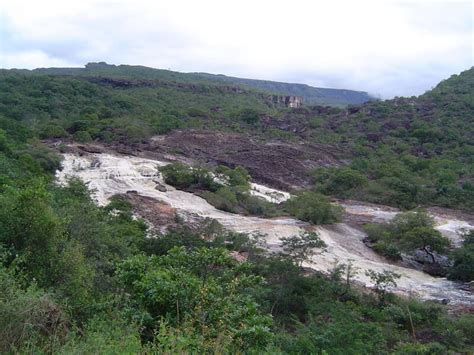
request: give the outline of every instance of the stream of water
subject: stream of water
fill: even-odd
[[[344,263],[351,261],[358,271],[355,279],[366,286],[372,286],[369,279],[364,272],[370,269],[378,271],[391,270],[401,275],[394,291],[400,294],[411,295],[426,299],[448,299],[451,304],[474,304],[474,297],[471,293],[460,288],[460,284],[441,278],[436,278],[420,271],[391,264],[367,247],[362,241],[366,235],[362,232],[344,223],[328,226],[315,226],[290,218],[264,218],[243,216],[218,210],[203,199],[191,193],[178,190],[164,183],[157,171],[157,166],[166,165],[164,162],[130,156],[121,156],[109,154],[92,154],[81,156],[70,154],[64,154],[63,169],[57,172],[57,178],[60,183],[66,183],[68,176],[78,177],[88,184],[98,204],[104,205],[112,195],[132,191],[167,203],[178,211],[196,214],[200,216],[215,219],[231,231],[250,233],[260,233],[265,235],[267,247],[272,250],[278,250],[280,243],[279,238],[297,234],[305,229],[317,230],[327,245],[327,251],[314,257],[306,266],[325,272],[331,270],[337,262]],[[454,241],[458,240],[457,233],[460,228],[473,228],[467,222],[443,218],[437,220],[437,227],[441,232]],[[274,202],[280,202],[289,198],[289,194],[260,185],[252,184],[252,193]],[[383,220],[389,220],[397,213],[371,207],[350,205],[344,207],[352,213],[366,213]],[[156,189],[156,180],[166,187],[165,193]]]

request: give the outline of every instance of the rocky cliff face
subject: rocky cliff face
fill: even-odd
[[[295,96],[275,95],[270,95],[268,99],[274,103],[277,104],[283,104],[287,107],[294,108],[299,108],[301,107],[303,102],[303,98],[299,96]]]

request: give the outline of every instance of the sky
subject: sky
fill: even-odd
[[[435,86],[439,81],[474,66],[474,36],[473,31],[474,1],[452,1],[290,0],[166,0],[0,0],[0,68],[80,67],[89,62],[104,61],[111,64],[133,64],[185,72],[205,72],[249,78],[301,83],[314,86],[362,90],[383,98],[418,95]]]

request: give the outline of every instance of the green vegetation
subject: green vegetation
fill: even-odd
[[[150,87],[134,82],[124,88],[124,82],[7,71],[1,71],[0,86],[0,353],[234,353],[420,354],[469,353],[474,352],[473,315],[450,315],[441,304],[396,298],[386,288],[396,282],[396,275],[369,273],[376,285],[375,294],[352,287],[349,280],[358,272],[350,265],[337,265],[329,276],[303,270],[300,265],[324,245],[316,234],[310,233],[284,239],[285,252],[274,256],[262,253],[257,239],[247,235],[227,233],[210,222],[194,233],[183,225],[166,234],[147,238],[146,223],[133,217],[131,204],[123,197],[114,197],[107,207],[95,206],[84,183],[73,179],[65,186],[54,185],[54,173],[60,166],[60,156],[40,143],[38,139],[66,137],[81,141],[126,142],[130,144],[174,128],[204,125],[212,130],[229,129],[242,111],[251,108],[261,112],[294,115],[267,105],[258,93],[237,93],[228,87],[201,83],[188,86],[184,80]],[[366,192],[369,199],[406,207],[423,202],[472,209],[472,108],[472,70],[445,82],[413,103],[399,101],[366,104],[355,121],[351,121],[358,112],[350,113],[347,121],[337,121],[346,114],[333,110],[313,124],[334,124],[334,128],[314,128],[305,139],[351,139],[358,155],[348,167],[316,173],[317,191],[332,195],[358,196]],[[220,167],[212,171],[173,164],[162,171],[169,183],[204,194],[229,210],[266,215],[269,205],[248,195],[250,177],[244,169]],[[420,212],[400,216],[388,228],[369,232],[374,243],[387,243],[401,250],[424,248],[427,253],[445,252],[448,243],[432,230],[432,221]],[[278,210],[315,223],[331,223],[337,220],[338,211],[324,195],[311,191],[296,196]],[[466,235],[463,247],[452,254],[453,266],[448,272],[450,279],[472,280],[472,234]],[[261,133],[261,122],[248,123],[238,119],[239,129]],[[246,255],[246,261],[235,261],[235,254]],[[384,133],[378,141],[367,133]],[[317,174],[328,174],[329,180],[322,181]],[[396,127],[383,126],[394,121]]]
[[[303,262],[307,261],[311,261],[312,256],[313,256],[317,253],[316,249],[321,249],[321,252],[324,252],[326,245],[319,237],[319,235],[315,232],[302,232],[300,235],[281,238],[281,242],[283,253],[291,258],[297,265],[302,266]]]
[[[292,215],[301,220],[311,222],[315,224],[329,224],[338,222],[340,220],[343,209],[339,206],[333,205],[329,202],[328,198],[320,194],[310,191],[304,191],[287,201],[285,205],[288,212]]]
[[[249,124],[254,124],[258,122],[260,118],[259,117],[259,112],[253,109],[243,109],[239,114],[239,119],[240,119],[244,122],[248,123]]]
[[[217,208],[232,213],[240,213],[253,215],[268,216],[276,214],[276,206],[271,203],[250,194],[250,176],[244,168],[240,167],[233,169],[223,166],[218,166],[213,171],[200,167],[191,167],[181,163],[177,162],[158,168],[164,177],[165,182],[180,189],[194,192],[206,199],[211,204]]]
[[[453,263],[452,267],[448,270],[448,278],[454,280],[458,280],[466,282],[474,281],[474,231],[469,231],[471,232],[465,234],[464,237],[463,245],[459,248],[453,251],[451,256]]]
[[[387,225],[366,225],[366,231],[370,242],[375,244],[373,246],[375,250],[388,257],[394,259],[400,259],[400,251],[411,253],[417,250],[423,250],[430,258],[432,263],[436,262],[434,253],[442,254],[446,252],[450,244],[449,240],[441,235],[441,233],[434,228],[434,220],[423,211],[400,213]]]
[[[366,270],[366,276],[368,276],[374,284],[374,289],[379,298],[381,304],[385,303],[387,295],[388,289],[391,287],[396,287],[397,285],[395,280],[401,277],[401,275],[390,271],[385,270],[382,272],[377,272],[373,270]]]
[[[263,90],[289,96],[298,96],[302,97],[307,105],[324,105],[337,106],[341,107],[352,104],[359,104],[375,99],[365,92],[341,89],[318,88],[303,84],[297,84],[260,80],[245,79],[233,77],[229,77],[224,75],[216,75],[199,73],[199,77],[206,79],[225,82]]]
[[[298,265],[312,254],[311,246],[324,247],[317,235],[311,233],[287,239],[287,255],[267,256],[261,253],[258,243],[248,236],[224,233],[216,226],[206,226],[207,233],[196,235],[183,228],[155,238],[145,238],[146,229],[143,222],[132,218],[131,205],[122,197],[115,197],[107,207],[98,207],[93,203],[85,186],[79,181],[72,179],[66,187],[52,185],[52,174],[58,157],[47,149],[37,150],[30,130],[17,122],[4,120],[2,126],[0,161],[1,196],[0,231],[0,351],[24,353],[175,353],[179,352],[264,353],[373,353],[402,352],[408,349],[447,351],[471,351],[474,344],[471,315],[456,317],[447,314],[440,305],[388,297],[383,304],[371,294],[362,294],[340,278],[343,272],[334,273],[329,278],[318,273],[306,274]],[[233,185],[240,186],[248,180],[243,170],[220,168]],[[247,262],[237,262],[230,254],[231,250],[248,253]],[[348,279],[356,271],[347,269]]]
[[[175,162],[161,167],[159,169],[163,176],[166,183],[181,189],[203,189],[213,191],[215,191],[223,185],[217,182],[211,172],[202,168],[194,168],[179,162]]]
[[[244,110],[251,106],[256,112],[273,112],[276,108],[258,92],[246,91],[236,94],[231,86],[196,84],[182,84],[174,82],[137,82],[133,85],[127,86],[128,81],[124,79],[107,79],[91,77],[81,77],[47,76],[29,72],[0,70],[0,115],[26,123],[37,134],[43,139],[50,138],[72,138],[81,142],[96,140],[107,142],[115,142],[138,143],[153,135],[167,133],[173,129],[185,127],[222,126],[225,121],[227,125]]]
[[[189,343],[187,352],[218,349],[219,341],[225,345],[244,350],[265,348],[272,338],[270,328],[272,321],[270,317],[260,312],[254,296],[245,292],[250,289],[258,289],[263,279],[252,274],[248,265],[238,263],[231,258],[227,250],[222,248],[198,248],[188,252],[182,247],[174,247],[165,256],[153,257],[138,256],[124,261],[118,267],[118,276],[131,296],[131,300],[143,312],[141,317],[146,320],[144,324],[151,335],[163,322],[162,316],[166,315],[166,325],[177,327],[181,324],[193,328],[191,340],[196,342],[195,348]],[[207,342],[209,349],[202,348]]]
[[[101,62],[99,63],[89,63],[83,68],[47,68],[37,69],[32,72],[50,75],[60,75],[106,77],[121,79],[145,79],[169,81],[181,83],[202,83],[208,85],[231,85],[240,89],[238,91],[249,90],[257,90],[284,95],[302,96],[307,104],[318,105],[345,106],[349,104],[359,104],[373,99],[366,92],[338,89],[317,88],[302,84],[293,84],[278,82],[259,80],[246,79],[203,73],[183,73],[151,68],[142,66],[121,65],[117,66]]]
[[[327,224],[339,222],[343,211],[341,207],[331,204],[328,198],[318,193],[310,191],[304,191],[285,202],[278,205],[269,202],[259,197],[250,195],[250,176],[244,168],[240,167],[233,169],[223,166],[219,166],[212,171],[201,167],[193,167],[177,162],[158,168],[164,177],[165,182],[180,189],[194,192],[206,199],[209,203],[217,208],[228,212],[271,217],[279,215],[291,215],[303,221],[307,221],[316,224]]]
[[[345,151],[353,153],[347,156],[351,161],[348,167],[319,169],[315,172],[315,181],[318,191],[335,196],[362,200],[409,209],[422,205],[437,205],[474,211],[474,147],[472,138],[474,134],[474,67],[442,82],[434,89],[417,98],[401,98],[380,102],[373,102],[339,112],[319,113],[312,126],[311,139],[317,142],[334,144],[344,147]]]
[[[317,169],[314,175],[317,191],[332,196],[356,199],[410,209],[423,205],[435,205],[474,211],[474,148],[472,140],[474,133],[473,115],[474,69],[470,69],[439,84],[436,88],[417,98],[396,98],[392,100],[371,102],[342,109],[317,106],[293,110],[275,104],[268,100],[268,94],[236,86],[235,82],[198,74],[185,74],[131,66],[112,66],[97,62],[83,69],[44,69],[32,71],[2,70],[0,80],[0,116],[25,123],[39,138],[59,138],[87,142],[96,140],[107,143],[119,142],[131,145],[139,143],[153,135],[166,133],[179,128],[194,128],[215,131],[232,131],[264,139],[291,141],[298,139],[308,144],[321,144],[338,152],[335,157],[343,162],[342,166]]]
[[[368,179],[361,173],[349,167],[345,167],[341,168],[333,168],[321,169],[314,172],[315,185],[317,190],[327,195],[350,196],[350,192],[360,189],[368,184]]]

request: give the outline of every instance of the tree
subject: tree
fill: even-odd
[[[73,136],[74,140],[78,141],[79,142],[84,143],[92,141],[92,138],[89,132],[87,131],[76,131]]]
[[[229,252],[222,248],[197,248],[187,252],[184,247],[174,247],[166,255],[146,257],[141,255],[126,259],[118,265],[117,274],[133,301],[146,311],[151,331],[156,332],[164,316],[174,326],[191,325],[195,333],[205,337],[208,342],[218,341],[221,336],[229,336],[232,342],[242,349],[249,347],[264,347],[272,338],[271,329],[272,319],[260,311],[255,298],[249,289],[256,288],[263,283],[263,278],[250,273],[250,267],[245,263],[239,263],[230,257]]]
[[[334,266],[329,273],[329,279],[333,282],[333,286],[335,294],[338,294],[340,298],[349,294],[351,290],[351,284],[354,278],[358,275],[360,268],[354,265],[354,259],[349,259],[347,264],[345,263],[340,264],[337,260]]]
[[[412,251],[418,249],[422,250],[431,257],[432,263],[436,262],[434,252],[441,253],[446,251],[450,244],[449,240],[442,236],[440,232],[432,228],[426,226],[424,227],[417,227],[402,235],[400,239],[400,243],[401,247],[408,251]]]
[[[58,342],[63,342],[70,326],[70,320],[67,313],[62,307],[61,302],[57,302],[53,295],[42,290],[35,283],[29,284],[27,288],[23,287],[26,279],[16,267],[7,268],[3,264],[5,260],[11,258],[3,251],[0,243],[0,353],[11,354],[29,351],[19,351],[22,347],[31,349],[35,345],[42,348],[45,353],[53,338]]]
[[[316,254],[324,252],[326,247],[326,243],[320,239],[318,233],[305,231],[300,233],[299,235],[294,235],[289,237],[285,237],[281,238],[282,246],[284,253],[293,259],[297,265],[301,267],[303,262],[308,261]],[[317,249],[322,249],[318,252]]]
[[[365,273],[371,280],[374,284],[374,291],[378,294],[380,303],[384,303],[388,289],[391,287],[396,287],[397,285],[395,280],[401,277],[401,275],[394,272],[387,270],[382,271],[384,272],[379,272],[372,270],[367,270]]]
[[[49,285],[56,276],[52,268],[65,233],[64,227],[60,219],[54,212],[50,206],[50,196],[41,180],[21,190],[9,188],[0,196],[0,237],[0,242],[14,250],[22,259],[25,269],[30,276],[36,278],[41,285]]]
[[[398,214],[391,223],[391,238],[395,239],[401,248],[409,252],[419,249],[423,250],[428,255],[431,257],[433,263],[435,262],[435,258],[433,252],[442,253],[446,251],[450,244],[449,240],[443,236],[440,232],[434,229],[434,220],[425,211],[416,211]]]
[[[419,249],[425,252],[431,259],[434,264],[436,261],[434,253],[444,253],[450,245],[450,241],[434,228],[434,220],[426,212],[420,211],[399,213],[390,223],[384,226],[367,226],[366,230],[371,241],[375,243],[373,249],[390,258],[395,259],[399,258],[399,253],[398,248],[407,252],[412,252]]]

